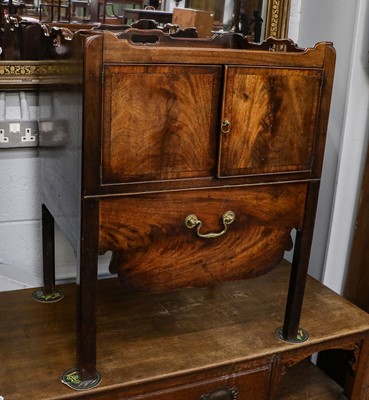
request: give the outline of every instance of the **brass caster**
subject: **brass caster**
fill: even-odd
[[[101,380],[101,376],[96,371],[96,375],[94,379],[84,380],[81,379],[80,374],[77,368],[73,368],[68,370],[63,374],[61,378],[61,382],[66,385],[71,389],[80,391],[84,390],[88,390],[94,388],[100,384]]]
[[[301,328],[298,329],[297,335],[295,338],[289,339],[285,338],[283,334],[283,328],[281,327],[276,330],[275,334],[278,339],[286,343],[295,344],[306,342],[309,338],[309,336],[308,332]]]
[[[48,294],[44,294],[43,289],[38,289],[40,290],[35,291],[32,296],[34,300],[35,300],[42,303],[52,303],[57,302],[63,299],[64,298],[64,294],[58,290],[54,290],[52,293]]]

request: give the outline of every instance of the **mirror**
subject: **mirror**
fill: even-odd
[[[288,24],[290,8],[290,0],[178,0],[177,3],[182,6],[205,10],[214,12],[214,27],[220,30],[237,30],[246,32],[252,41],[262,41],[268,37],[279,38],[286,38],[288,33]],[[37,86],[38,81],[43,78],[43,75],[49,76],[48,66],[40,62],[29,56],[23,54],[22,57],[15,58],[9,57],[3,58],[0,62],[0,71],[1,79],[0,88],[8,89],[17,87],[26,89],[30,89]],[[170,0],[162,0],[160,8],[165,10],[166,4]],[[14,46],[19,46],[19,37],[13,35],[15,41]],[[91,7],[97,0],[91,0]],[[25,26],[24,29],[32,29],[32,27]],[[36,34],[31,37],[38,39]],[[235,21],[239,21],[238,26]],[[119,0],[121,3],[125,0]],[[3,13],[6,10],[1,9]],[[14,24],[17,25],[16,19]]]
[[[290,0],[185,0],[184,4],[186,8],[190,8],[214,12],[214,30],[234,31],[239,32],[249,37],[250,41],[259,42],[269,37],[280,38],[287,38],[288,22],[290,7]]]

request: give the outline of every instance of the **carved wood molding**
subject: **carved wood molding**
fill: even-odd
[[[288,34],[288,30],[290,9],[290,0],[269,0],[267,10],[265,25],[266,29],[265,34],[265,38],[271,37],[280,39],[281,38],[287,38]]]

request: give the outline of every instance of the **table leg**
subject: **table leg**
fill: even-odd
[[[91,199],[83,201],[80,252],[78,258],[79,264],[77,280],[77,367],[65,372],[62,378],[62,382],[74,389],[81,390],[86,390],[97,386],[101,380],[100,376],[96,370],[96,302],[98,259],[98,200]]]
[[[315,211],[318,199],[319,187],[319,181],[309,183],[307,198],[307,210],[314,210],[305,213],[302,229],[297,232],[294,255],[292,265],[284,323],[283,328],[277,331],[277,336],[283,340],[293,343],[302,342],[308,339],[308,333],[299,327],[305,286],[307,276],[315,217]]]
[[[63,294],[55,288],[55,251],[54,218],[44,203],[42,206],[42,240],[43,262],[43,289],[35,291],[33,294],[33,298],[38,301],[46,303],[59,301],[63,298]]]

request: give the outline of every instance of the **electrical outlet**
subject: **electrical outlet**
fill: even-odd
[[[4,129],[0,129],[0,144],[10,143],[9,142],[9,137],[7,136],[5,136],[5,131]]]
[[[38,146],[39,139],[38,128],[38,121],[10,121],[4,120],[0,122],[0,148],[36,147]]]
[[[26,128],[25,131],[25,135],[21,137],[21,139],[23,143],[28,142],[35,142],[36,138],[36,135],[32,133],[36,133],[37,132],[33,132],[31,128]]]

